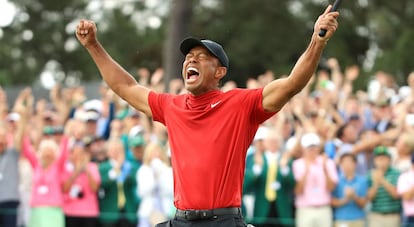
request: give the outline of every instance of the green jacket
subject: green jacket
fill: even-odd
[[[99,170],[101,178],[101,183],[99,191],[99,200],[100,216],[100,220],[105,223],[111,223],[115,222],[120,219],[121,215],[121,211],[118,207],[118,188],[117,179],[111,179],[110,174],[112,167],[110,161],[105,161],[99,165]],[[136,173],[139,167],[138,163],[126,161],[123,166],[127,169],[123,182],[123,188],[126,201],[124,207],[125,213],[125,217],[130,221],[134,223],[137,222],[137,212],[140,200],[137,195],[137,190]]]
[[[254,154],[250,154],[246,160],[246,168],[243,189],[245,194],[252,194],[255,198],[253,214],[253,220],[246,220],[258,224],[262,224],[267,221],[267,217],[270,209],[270,204],[265,197],[265,190],[267,177],[268,165],[265,155],[262,155],[263,161],[263,166],[260,175],[256,175],[253,173],[254,159]],[[293,213],[294,199],[293,201],[295,182],[292,169],[293,160],[290,160],[284,174],[279,165],[278,166],[276,180],[280,183],[280,187],[277,191],[277,198],[275,203],[276,209],[278,212],[278,220],[281,224],[290,225],[294,225],[294,211]]]

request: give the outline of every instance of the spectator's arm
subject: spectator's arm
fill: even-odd
[[[365,197],[363,197],[355,196],[354,199],[355,203],[361,208],[364,208],[368,201],[369,200]]]
[[[336,88],[340,88],[343,82],[343,79],[344,75],[342,74],[340,65],[337,59],[335,58],[329,58],[326,63],[328,64],[326,65],[330,68],[331,72],[331,76],[332,80],[335,85]]]
[[[296,195],[300,195],[304,193],[304,189],[307,178],[307,172],[306,172],[303,178],[298,181],[296,181],[295,189],[295,193]]]
[[[349,202],[349,200],[345,197],[341,199],[337,198],[334,196],[332,196],[331,200],[331,204],[333,208],[337,208],[343,206]]]
[[[366,205],[368,201],[367,195],[368,189],[368,182],[366,178],[363,178],[359,187],[357,188],[353,197],[353,199],[357,205],[361,208],[364,208]]]
[[[71,187],[72,187],[72,185],[76,179],[79,175],[79,172],[77,171],[73,171],[71,175],[67,179],[63,181],[63,185],[62,189],[64,193],[68,193],[69,192]]]
[[[380,182],[381,184],[390,195],[393,199],[397,199],[400,198],[400,195],[398,194],[396,186],[391,183],[384,178],[382,178],[382,180]]]
[[[29,88],[25,88],[20,94],[16,101],[13,111],[14,112],[18,113],[20,116],[20,120],[18,121],[17,130],[15,133],[14,138],[14,143],[13,143],[16,150],[16,151],[20,151],[22,147],[23,137],[24,136],[27,125],[27,123],[32,113],[32,108],[34,101],[34,97],[32,96],[31,89]]]
[[[357,154],[368,150],[372,150],[382,142],[385,138],[385,136],[381,135],[373,135],[369,137],[364,139],[357,143],[352,147],[352,153]]]
[[[64,165],[69,156],[70,151],[69,148],[69,137],[66,135],[64,135],[60,142],[60,144],[59,149],[60,153],[57,160],[59,168],[62,170],[64,167]]]
[[[309,167],[307,163],[305,163],[306,167],[305,166],[305,171],[303,175],[304,176],[298,176],[297,170],[295,170],[297,167],[294,162],[293,167],[293,169],[296,183],[295,185],[295,189],[294,191],[296,195],[300,195],[304,193],[305,183],[306,185],[307,178],[309,171]]]
[[[414,187],[411,188],[411,189],[401,194],[402,199],[408,201],[409,201],[414,199]]]
[[[332,165],[334,166],[334,168],[330,168],[327,166],[331,164],[331,163],[328,163],[327,160],[328,158],[325,156],[324,156],[326,161],[324,163],[324,173],[326,181],[326,187],[329,192],[331,192],[335,189],[337,181],[337,179],[333,179],[335,178],[331,176],[332,171],[337,171],[335,169],[335,164],[333,162]],[[337,175],[337,173],[336,172],[333,174]]]
[[[303,99],[299,101],[294,105],[292,110],[294,115],[298,118],[304,131],[309,132],[316,132],[316,128],[310,119],[305,115],[304,108],[305,105],[304,102],[309,97],[303,97]]]
[[[28,136],[24,136],[23,140],[22,141],[22,153],[24,157],[28,160],[34,170],[39,164],[39,162],[33,150],[33,147]]]
[[[33,139],[34,146],[37,147],[40,142],[43,133],[44,123],[44,119],[43,119],[46,112],[47,101],[45,99],[41,99],[36,102],[36,106],[35,107],[36,109],[34,118],[34,122],[33,122],[35,126],[34,128],[36,132],[35,135],[35,137]]]
[[[377,193],[379,186],[378,184],[373,184],[369,189],[367,195],[367,199],[370,201],[372,201],[375,197]]]
[[[267,179],[266,178],[266,171],[264,168],[264,157],[262,158],[262,162],[260,163],[256,163],[258,159],[256,151],[254,154],[250,154],[246,159],[246,162],[243,188],[244,192],[245,193],[252,192],[254,188],[258,181]]]
[[[50,91],[49,97],[56,109],[59,117],[58,118],[58,123],[59,125],[63,125],[66,121],[68,118],[70,110],[70,105],[69,101],[70,99],[69,90],[62,90],[60,85],[55,85]]]
[[[282,163],[280,164],[279,169],[277,176],[278,181],[283,185],[289,186],[293,188],[295,185],[295,181],[292,169],[293,167],[292,168],[293,159],[290,158],[291,154],[287,155],[289,156],[286,164]]]
[[[85,169],[85,171],[87,176],[88,182],[90,187],[93,192],[97,192],[99,188],[100,184],[100,181],[99,174],[95,174],[97,176],[94,176],[94,173],[92,171],[91,167]],[[97,173],[97,170],[96,171]]]

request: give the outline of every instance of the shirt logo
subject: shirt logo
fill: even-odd
[[[221,100],[219,101],[218,101],[215,103],[211,104],[211,108],[212,108],[216,107],[220,102],[221,104]]]

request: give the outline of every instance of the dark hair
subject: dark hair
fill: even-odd
[[[352,153],[345,153],[341,155],[339,159],[339,161],[341,164],[344,159],[349,157],[350,158],[355,162],[353,163],[357,163],[357,160],[356,155],[355,155]]]
[[[342,139],[341,138],[343,137],[345,130],[350,124],[349,123],[345,123],[339,127],[336,132],[336,138]]]

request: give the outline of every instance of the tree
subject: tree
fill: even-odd
[[[4,34],[2,41],[3,45],[0,45],[0,68],[2,69],[0,73],[0,81],[5,84],[29,84],[35,81],[43,70],[48,62],[52,60],[58,63],[57,66],[63,72],[74,68],[74,59],[82,59],[82,55],[77,58],[69,56],[65,47],[65,42],[69,40],[72,35],[67,32],[67,26],[76,16],[80,14],[79,8],[84,8],[86,5],[86,1],[80,0],[70,0],[62,2],[58,2],[50,0],[34,1],[17,0],[13,2],[21,11],[18,12],[13,23],[10,27],[3,28]],[[68,62],[68,64],[61,64],[64,62]]]
[[[178,48],[180,41],[184,39],[188,35],[188,31],[189,23],[191,20],[192,5],[192,1],[182,0],[176,0],[172,1],[169,19],[168,22],[167,33],[164,44],[164,58],[163,58],[165,73],[166,77],[165,78],[166,87],[168,90],[168,85],[171,79],[176,78],[181,78],[181,68],[183,57]]]

